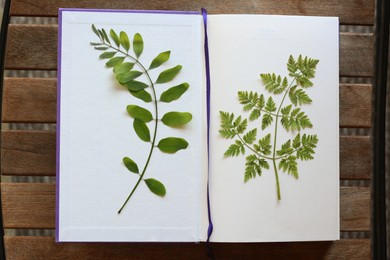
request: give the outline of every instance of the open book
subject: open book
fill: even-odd
[[[214,227],[210,240],[217,242],[246,242],[336,240],[339,236],[338,24],[338,18],[258,15],[209,15],[190,12],[61,9],[59,17],[59,45],[57,155],[57,241],[205,241],[211,220]]]

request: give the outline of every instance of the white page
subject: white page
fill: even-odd
[[[201,228],[203,211],[202,204],[205,194],[203,181],[205,172],[205,124],[203,118],[204,113],[203,44],[202,17],[197,14],[169,13],[150,13],[118,11],[78,10],[63,10],[60,31],[59,84],[58,153],[57,236],[57,241],[197,241],[204,239],[206,230]],[[169,111],[191,112],[193,121],[182,127],[172,128],[165,126],[159,119],[157,136],[155,146],[162,139],[170,136],[183,138],[189,143],[188,148],[172,154],[162,153],[156,146],[143,179],[154,178],[163,183],[166,189],[166,194],[163,198],[153,194],[142,181],[121,213],[117,213],[140,176],[128,171],[121,159],[126,156],[135,161],[141,172],[146,162],[151,145],[137,137],[133,128],[133,120],[126,111],[127,105],[131,104],[143,107],[154,113],[153,103],[146,103],[131,96],[129,92],[116,81],[112,69],[104,66],[108,60],[99,59],[100,51],[94,49],[89,42],[100,42],[91,29],[92,23],[99,29],[104,27],[108,34],[111,28],[118,33],[124,30],[130,39],[131,49],[129,53],[133,54],[133,37],[135,33],[141,33],[144,43],[144,50],[139,60],[146,68],[160,52],[171,50],[170,59],[159,67],[149,71],[154,83],[160,72],[180,64],[183,70],[169,83],[156,84],[157,99],[168,88],[186,82],[191,86],[179,99],[170,103],[158,102],[159,118]],[[154,120],[147,124],[153,136]],[[147,82],[147,78],[143,75],[136,80]]]
[[[247,15],[211,15],[209,19],[209,36],[211,79],[211,155],[210,159],[211,179],[211,199],[214,230],[211,241],[228,242],[252,242],[326,240],[334,240],[339,238],[339,178],[338,59],[338,18]],[[220,123],[219,111],[234,112],[235,116],[241,115],[247,119],[250,112],[245,112],[237,97],[237,91],[252,91],[263,93],[266,97],[273,96],[277,105],[281,102],[281,95],[275,97],[266,91],[260,77],[260,73],[274,73],[287,76],[290,82],[286,65],[290,54],[297,58],[299,54],[319,60],[313,87],[305,89],[313,102],[309,105],[303,105],[302,109],[311,120],[313,127],[302,130],[301,134],[317,134],[319,141],[315,149],[314,160],[298,161],[299,176],[297,180],[278,169],[280,186],[281,200],[277,200],[276,180],[272,161],[269,161],[269,170],[263,170],[263,174],[244,183],[245,157],[250,154],[248,147],[245,154],[234,157],[224,158],[224,153],[237,137],[227,141],[219,135]],[[279,123],[277,139],[277,147],[297,134],[288,134]],[[274,123],[269,128],[257,130],[257,137],[262,137],[274,131]],[[260,120],[248,123],[248,131],[261,125]],[[290,103],[288,96],[284,104]]]

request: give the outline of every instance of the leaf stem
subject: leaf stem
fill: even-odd
[[[123,54],[133,60],[143,71],[147,77],[151,87],[154,100],[155,114],[155,120],[154,132],[148,157],[144,167],[137,181],[132,190],[121,207],[118,211],[119,215],[130,199],[140,183],[144,176],[147,168],[151,159],[152,154],[155,147],[155,143],[157,134],[158,124],[158,113],[157,98],[155,89],[154,84],[147,70],[138,60],[127,53],[126,53],[122,51],[118,48],[113,47],[111,44],[108,44],[104,42],[105,45]]]
[[[282,106],[289,90],[295,81],[295,78],[290,84],[286,90],[279,106],[275,117],[275,122],[274,137],[273,152],[272,157],[275,175],[277,188],[277,192],[278,200],[282,199],[281,198],[280,191],[280,186],[279,181],[277,168],[276,163],[277,158],[276,155],[277,135],[278,131],[278,120]]]

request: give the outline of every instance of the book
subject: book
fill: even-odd
[[[56,242],[96,241],[119,242],[153,241],[170,242],[195,242],[209,240],[215,242],[261,242],[339,240],[339,189],[338,18],[266,15],[210,15],[194,12],[68,9],[60,9],[59,16],[57,145]]]

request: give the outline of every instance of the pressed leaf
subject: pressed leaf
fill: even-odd
[[[149,70],[159,67],[159,66],[167,61],[169,61],[168,60],[170,56],[170,51],[166,51],[161,53],[155,58],[154,58],[149,67]]]
[[[103,46],[101,47],[94,47],[94,49],[104,51],[109,49],[109,47],[105,47]]]
[[[142,54],[144,46],[144,43],[142,37],[139,33],[136,33],[134,36],[133,42],[133,46],[134,54],[135,52],[137,59]]]
[[[116,79],[117,79],[119,83],[123,84],[128,82],[136,78],[137,78],[143,74],[142,72],[138,71],[131,71],[127,72],[119,74],[116,75]]]
[[[128,52],[130,48],[130,42],[128,36],[125,32],[121,31],[120,34],[120,42],[123,48]]]
[[[111,43],[109,39],[105,30],[103,28],[102,30],[103,36],[106,42],[108,42],[110,45]]]
[[[91,26],[94,33],[100,38],[100,36],[97,29],[96,28],[94,24],[91,25],[93,26]]]
[[[152,97],[151,96],[147,91],[143,90],[133,91],[129,90],[130,94],[139,99],[143,100],[145,102],[150,102],[152,101]]]
[[[99,57],[101,59],[108,59],[113,57],[116,53],[117,52],[106,52],[102,53]]]
[[[153,178],[149,178],[144,180],[146,184],[150,191],[157,195],[162,197],[166,195],[166,189],[164,185],[159,181]]]
[[[144,89],[148,87],[148,86],[150,86],[145,83],[138,81],[132,80],[126,83],[124,83],[121,85],[126,87],[131,91],[139,91]]]
[[[118,75],[118,74],[122,74],[123,73],[128,72],[133,68],[135,63],[127,62],[123,62],[125,63],[122,63],[114,67],[113,72]]]
[[[257,135],[257,130],[256,128],[250,131],[246,134],[243,136],[243,140],[248,144],[252,144],[256,139]]]
[[[170,81],[173,80],[180,71],[182,68],[182,66],[180,65],[178,65],[174,67],[166,70],[162,72],[161,72],[156,81],[156,83],[161,84],[161,83],[165,83]]]
[[[123,162],[128,170],[134,173],[138,174],[139,172],[138,166],[137,165],[133,160],[128,157],[124,157],[123,160]]]
[[[114,57],[110,59],[106,64],[107,67],[114,67],[121,64],[124,61],[125,57]]]
[[[184,125],[191,121],[192,119],[192,114],[187,112],[168,112],[163,116],[161,120],[165,125],[173,127],[178,126]]]
[[[120,40],[118,36],[115,32],[115,31],[111,29],[110,31],[110,35],[114,42],[117,47],[121,46],[120,45]]]
[[[133,126],[136,133],[140,139],[146,142],[149,142],[150,140],[150,132],[148,127],[145,122],[142,121],[138,119],[134,119]]]
[[[100,46],[104,44],[102,43],[94,42],[90,42],[90,45],[93,46]]]
[[[144,108],[140,107],[136,105],[128,105],[127,107],[127,111],[130,116],[136,119],[138,119],[144,122],[149,122],[153,120],[153,116],[152,115],[149,111]]]
[[[170,102],[178,99],[186,92],[189,87],[189,84],[187,83],[182,83],[182,84],[172,87],[162,93],[160,97],[160,101],[169,103]]]
[[[161,139],[158,144],[159,145],[157,145],[160,150],[165,153],[171,153],[169,154],[175,153],[180,150],[182,149],[186,149],[188,146],[188,142],[185,140],[181,138],[171,137],[167,137],[169,138]]]

